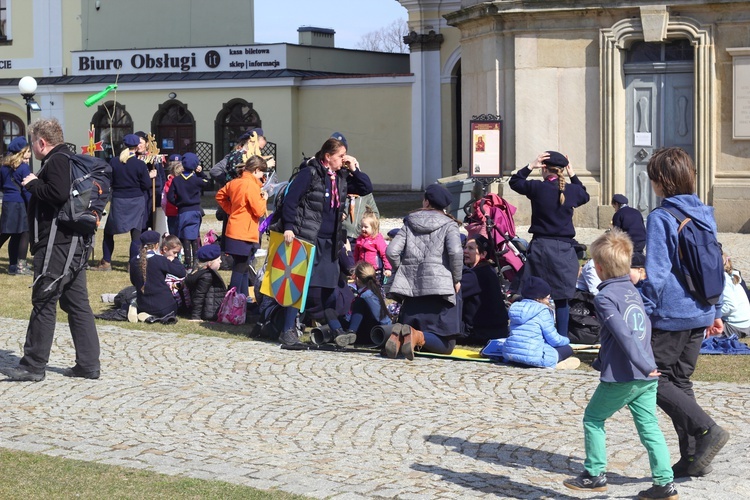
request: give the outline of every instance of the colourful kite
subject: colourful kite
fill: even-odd
[[[306,299],[315,256],[315,246],[310,243],[296,238],[288,246],[284,241],[283,234],[271,231],[265,275],[260,288],[260,292],[275,299],[280,305],[294,307],[304,312]]]

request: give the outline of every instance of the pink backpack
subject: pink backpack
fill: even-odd
[[[227,291],[220,307],[217,320],[221,323],[239,325],[244,324],[246,320],[246,305],[247,297],[243,294],[237,292],[235,287],[233,287]]]

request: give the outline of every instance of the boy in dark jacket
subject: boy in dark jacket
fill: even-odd
[[[612,206],[615,210],[612,220],[612,226],[618,228],[627,233],[633,243],[634,253],[643,253],[646,243],[646,230],[642,213],[636,209],[628,206],[628,198],[621,194],[615,194],[612,199]]]
[[[605,491],[607,487],[606,470],[605,421],[624,406],[629,407],[641,441],[647,450],[654,484],[647,490],[639,492],[638,499],[678,499],[678,494],[674,484],[668,448],[656,416],[656,395],[659,374],[651,347],[651,325],[640,296],[628,277],[633,246],[628,235],[616,228],[598,238],[590,247],[597,273],[602,280],[594,302],[601,325],[601,349],[593,367],[601,372],[600,383],[585,410],[583,421],[586,455],[583,472],[577,477],[563,481],[566,487],[577,490],[592,491]]]
[[[178,207],[178,234],[183,246],[186,268],[192,268],[193,256],[198,249],[198,241],[200,237],[200,229],[202,218],[201,198],[202,190],[207,184],[207,179],[201,173],[198,157],[192,153],[187,153],[182,157],[183,173],[175,177],[167,194],[168,201]]]
[[[216,321],[218,312],[227,290],[225,283],[218,273],[221,259],[221,251],[218,245],[212,244],[200,247],[195,255],[196,263],[194,272],[188,275],[185,282],[192,301],[192,307],[190,311],[190,320]]]

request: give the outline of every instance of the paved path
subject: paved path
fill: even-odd
[[[560,482],[580,470],[583,457],[582,412],[598,380],[593,373],[509,368],[490,364],[417,358],[414,362],[388,360],[368,354],[285,351],[272,344],[247,340],[131,331],[115,327],[101,327],[103,377],[95,381],[64,378],[60,369],[72,365],[74,355],[67,326],[59,325],[46,380],[40,383],[0,383],[0,446],[63,457],[282,490],[322,498],[349,499],[369,497],[415,499],[482,497],[511,498],[576,498]],[[750,498],[750,438],[750,385],[697,383],[696,390],[699,400],[733,437],[715,461],[716,471],[704,479],[678,481],[681,498]],[[630,498],[649,484],[647,459],[627,412],[620,412],[608,425],[610,497]],[[16,365],[23,340],[25,321],[3,319],[0,329],[0,368]],[[660,419],[673,454],[677,448],[674,434],[664,418]]]

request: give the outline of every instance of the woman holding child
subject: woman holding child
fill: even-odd
[[[389,295],[403,300],[399,317],[385,346],[385,355],[395,359],[400,352],[409,360],[413,359],[415,349],[441,354],[450,354],[454,349],[457,337],[461,336],[461,302],[459,294],[463,263],[463,253],[459,231],[460,223],[444,212],[451,203],[453,198],[446,188],[438,184],[431,184],[425,191],[422,209],[410,213],[404,220],[404,225],[395,236],[388,247],[386,255],[395,271]]]
[[[575,229],[573,223],[574,209],[588,202],[589,196],[581,182],[575,174],[566,156],[556,151],[547,151],[542,153],[528,165],[514,174],[509,181],[510,188],[531,200],[531,224],[529,230],[533,237],[529,247],[521,287],[528,276],[535,276],[544,279],[551,288],[551,296],[556,306],[556,327],[560,335],[568,336],[569,309],[568,302],[575,294],[579,263],[574,245]],[[527,179],[534,169],[540,169],[544,181]],[[571,183],[566,183],[564,179],[565,170],[568,174]]]

